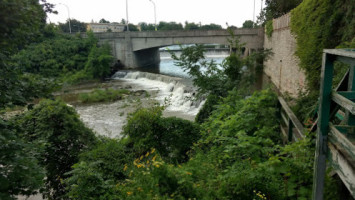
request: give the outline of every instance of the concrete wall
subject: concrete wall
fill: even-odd
[[[296,42],[295,37],[291,34],[290,27],[290,14],[287,14],[279,18],[273,20],[273,33],[271,38],[268,38],[265,34],[264,44],[264,48],[271,48],[274,54],[268,61],[264,62],[264,72],[270,79],[273,84],[284,94],[288,94],[293,97],[298,97],[299,91],[305,89],[306,79],[304,71],[299,68],[299,61],[298,57],[294,55],[296,48]]]

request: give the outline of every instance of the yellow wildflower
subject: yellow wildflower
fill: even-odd
[[[145,156],[146,157],[148,157],[150,153],[148,151]]]
[[[158,164],[156,164],[155,167],[159,168],[161,166]]]
[[[152,159],[152,161],[155,161],[156,159],[156,154]]]
[[[185,173],[188,175],[192,175],[192,173],[188,172]]]
[[[151,151],[151,153],[154,153],[155,151],[154,147]]]
[[[127,192],[127,195],[132,195],[134,193],[132,192]]]
[[[126,171],[128,167],[126,163],[123,170]]]

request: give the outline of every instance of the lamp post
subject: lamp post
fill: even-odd
[[[69,8],[66,4],[60,3],[58,4],[61,5],[62,5],[66,7],[68,12],[68,16],[69,30],[71,34],[71,30],[70,17],[70,13]]]
[[[254,0],[254,4],[253,15],[253,28],[255,25],[255,0]]]
[[[127,27],[127,31],[129,31],[129,27],[128,14],[128,0],[126,0],[126,21]]]
[[[154,11],[155,25],[155,31],[157,31],[157,27],[156,18],[156,6],[154,2],[155,1],[149,0],[151,3],[152,1],[152,3],[154,7]]]

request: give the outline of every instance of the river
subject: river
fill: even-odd
[[[107,84],[112,88],[121,88],[128,89],[132,91],[147,91],[135,93],[135,95],[110,103],[100,103],[87,105],[83,104],[79,104],[74,106],[79,114],[82,121],[89,127],[99,134],[113,138],[116,137],[121,137],[122,128],[126,122],[127,115],[140,107],[144,107],[151,106],[157,103],[167,106],[163,113],[164,116],[174,116],[189,120],[193,120],[204,102],[203,100],[197,101],[191,101],[194,95],[196,90],[193,86],[192,81],[188,74],[179,67],[175,65],[173,60],[168,52],[161,52],[161,63],[157,66],[151,66],[148,68],[144,68],[137,70],[122,70],[117,72]],[[224,51],[210,51],[206,53],[206,58],[214,60],[220,64],[229,53]]]

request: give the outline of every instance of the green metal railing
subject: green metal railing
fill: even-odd
[[[317,129],[316,151],[312,199],[317,200],[323,200],[325,172],[326,174],[327,161],[331,165],[338,175],[353,197],[355,197],[355,110],[355,54],[355,50],[331,49],[333,50],[324,50],[323,55],[320,95]],[[339,61],[350,65],[349,72],[342,82],[346,84],[341,85],[335,90],[332,89],[332,81],[335,61]],[[330,121],[340,121],[333,118],[341,119],[339,124],[335,125]]]

